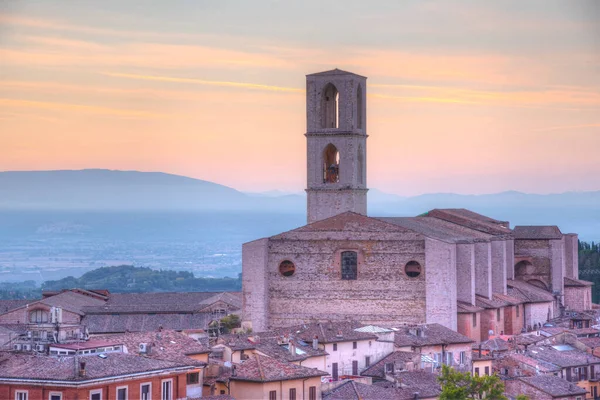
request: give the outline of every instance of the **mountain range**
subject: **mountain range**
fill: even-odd
[[[304,193],[292,193],[275,190],[261,193],[246,193],[212,182],[159,172],[120,171],[101,169],[81,170],[33,171],[18,171],[0,172],[0,210],[43,211],[181,211],[266,212],[292,214],[304,214],[306,209],[306,199]],[[571,231],[578,232],[583,239],[600,240],[600,191],[584,192],[569,192],[557,194],[530,194],[512,191],[481,195],[466,195],[447,193],[428,194],[410,197],[404,197],[370,189],[368,196],[369,215],[380,216],[415,216],[434,208],[466,208],[502,220],[509,220],[512,225],[545,224],[558,225],[564,232]]]

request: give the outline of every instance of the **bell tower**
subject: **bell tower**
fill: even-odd
[[[348,211],[367,215],[366,158],[366,77],[337,69],[333,70],[307,75],[306,99],[307,103],[307,217],[309,223],[324,219]]]

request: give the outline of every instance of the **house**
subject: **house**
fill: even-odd
[[[434,360],[436,367],[442,366],[442,364],[469,371],[471,367],[471,351],[472,339],[439,324],[424,324],[422,325],[398,327],[394,339],[394,345],[397,350],[415,352],[425,355]]]
[[[334,381],[345,375],[358,376],[360,372],[372,363],[393,351],[395,345],[390,341],[380,341],[378,335],[368,330],[365,332],[358,330],[363,326],[355,322],[347,322],[338,321],[323,323],[311,323],[293,327],[276,329],[282,334],[292,335],[306,343],[312,343],[316,341],[315,346],[327,352],[325,369]]]
[[[91,335],[101,335],[140,331],[154,331],[161,328],[178,331],[200,329],[208,331],[211,323],[240,310],[241,306],[240,294],[236,292],[167,292],[163,293],[112,293],[104,304],[85,307],[83,310],[85,314],[83,321]]]
[[[585,400],[587,393],[585,389],[581,388],[574,384],[552,375],[538,375],[540,376],[522,377],[505,381],[505,392],[510,396],[514,397],[518,395],[525,395],[531,400],[551,400],[555,399],[568,400]]]
[[[186,376],[199,368],[187,362],[162,360],[123,353],[108,353],[80,356],[42,356],[24,353],[0,352],[0,398],[5,399],[33,400],[37,399],[60,400],[82,399],[97,400],[114,399],[118,400],[159,398],[164,399],[177,399],[186,397]]]
[[[422,369],[423,363],[421,354],[413,352],[399,351],[395,351],[367,368],[361,372],[361,376],[366,376],[371,377],[375,380],[384,380],[393,381],[398,373],[406,371],[412,371]]]
[[[314,400],[321,399],[321,377],[329,374],[327,372],[294,364],[257,354],[253,354],[241,364],[233,367],[229,379],[229,386],[230,394],[236,398],[277,400],[284,398],[292,400],[299,399]]]
[[[437,399],[441,391],[435,375],[422,371],[420,372],[405,372],[400,374],[399,381],[395,382],[382,382],[378,384],[369,385],[352,381],[347,381],[338,386],[323,393],[323,400],[365,400],[369,399],[404,400],[413,400],[416,398],[424,400],[433,399]]]

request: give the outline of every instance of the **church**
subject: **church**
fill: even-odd
[[[592,309],[590,282],[578,280],[578,239],[576,234],[564,234],[555,226],[516,226],[463,209],[435,209],[416,217],[367,217],[367,77],[336,69],[306,76],[307,152],[307,225],[270,237],[243,244],[243,327],[258,331],[316,321],[353,321],[389,327],[411,324],[438,323],[479,341],[487,339],[490,334],[518,334],[523,329],[534,329],[564,311],[583,311]]]

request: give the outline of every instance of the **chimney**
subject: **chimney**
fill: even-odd
[[[291,340],[289,340],[289,344],[288,346],[290,354],[294,356],[296,355],[296,347],[293,341]]]
[[[415,397],[412,397],[416,400],[420,399],[419,398],[419,392],[414,392],[413,396]]]
[[[79,375],[80,377],[84,377],[86,376],[86,372],[85,367],[86,367],[86,363],[85,361],[81,361],[79,364],[80,368],[79,369]]]
[[[312,346],[314,350],[318,350],[319,348],[319,344],[318,335],[315,335],[312,342]]]
[[[478,349],[478,354],[481,359],[482,346],[480,342]]]
[[[338,332],[336,336],[340,338],[344,336],[343,335],[342,330],[338,330]]]

